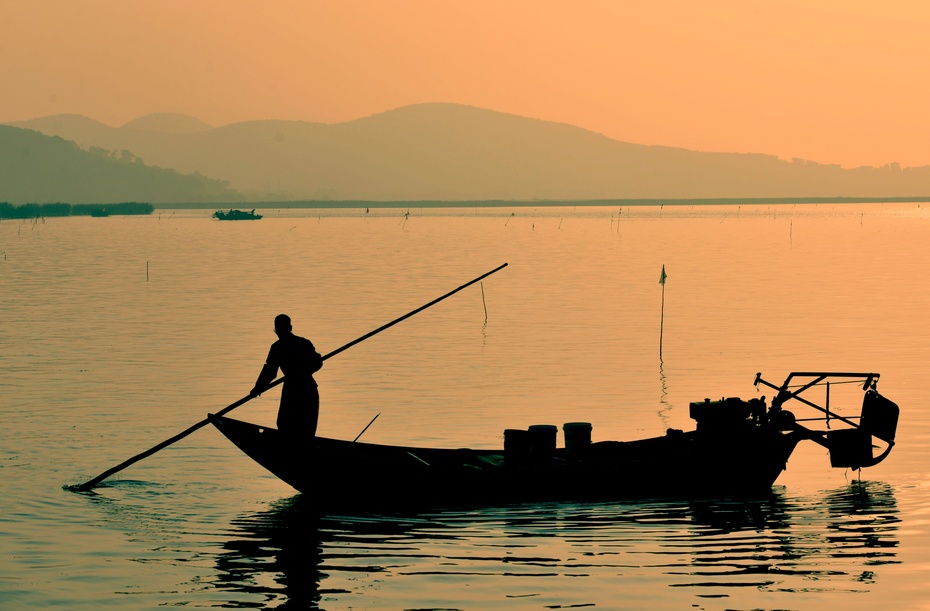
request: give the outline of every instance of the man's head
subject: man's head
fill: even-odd
[[[276,334],[283,335],[290,333],[292,329],[290,316],[283,314],[279,314],[274,321],[274,329]]]

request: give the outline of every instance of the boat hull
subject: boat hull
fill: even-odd
[[[801,437],[797,434],[750,426],[711,431],[669,431],[666,436],[627,442],[597,442],[571,451],[561,448],[543,456],[514,456],[501,450],[441,449],[370,444],[318,437],[311,440],[288,440],[278,430],[224,417],[209,416],[212,424],[252,459],[297,490],[311,496],[320,507],[367,509],[389,506],[420,507],[494,505],[527,502],[600,500],[683,497],[687,498],[765,492],[771,488]]]

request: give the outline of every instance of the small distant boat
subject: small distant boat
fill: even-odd
[[[235,209],[231,209],[227,211],[221,210],[214,212],[213,217],[219,220],[258,220],[263,218],[261,214],[256,214],[254,208],[250,211],[244,211]]]
[[[504,450],[448,449],[382,445],[324,438],[286,439],[275,429],[210,414],[209,421],[251,458],[297,490],[309,494],[321,508],[370,509],[379,505],[430,506],[506,504],[516,502],[563,501],[722,495],[764,492],[772,487],[799,441],[812,441],[829,449],[832,467],[860,469],[880,463],[892,450],[899,413],[898,406],[877,392],[878,373],[795,372],[780,387],[756,377],[755,381],[778,391],[769,407],[764,398],[707,400],[691,403],[689,411],[697,426],[693,431],[669,429],[664,436],[625,442],[613,441],[591,442],[590,423],[565,424],[565,448],[556,448],[556,425],[540,425],[504,431]],[[829,384],[852,382],[859,381],[865,393],[860,417],[843,417],[830,407]],[[782,406],[791,400],[821,412],[822,416],[800,420]],[[801,395],[815,385],[828,388],[824,408]],[[804,425],[816,419],[826,422],[825,430],[816,430]],[[876,441],[883,450],[873,454]]]

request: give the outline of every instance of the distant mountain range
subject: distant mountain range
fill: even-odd
[[[802,160],[785,161],[769,155],[712,153],[620,142],[581,128],[454,104],[418,104],[339,124],[267,120],[213,127],[188,116],[168,114],[150,115],[115,128],[78,115],[55,115],[10,125],[62,138],[98,155],[107,150],[110,162],[175,170],[175,178],[200,181],[196,190],[202,198],[227,184],[226,201],[342,200],[401,201],[432,200],[533,200],[857,197],[905,197],[930,195],[930,166],[903,169],[897,165],[849,169]],[[34,154],[26,172],[39,175],[51,160],[46,154]],[[63,175],[57,185],[34,184],[32,188],[77,188],[73,179]],[[6,150],[11,126],[0,132],[0,151]],[[12,197],[5,194],[6,179],[0,167],[0,201]],[[146,201],[138,192],[123,199]],[[179,201],[204,201],[179,194]]]

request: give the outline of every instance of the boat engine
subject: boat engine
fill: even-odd
[[[739,398],[725,398],[715,401],[705,398],[703,402],[690,402],[690,417],[696,421],[698,431],[707,430],[728,430],[762,423],[765,419],[766,411],[765,400],[763,396],[745,401]]]

